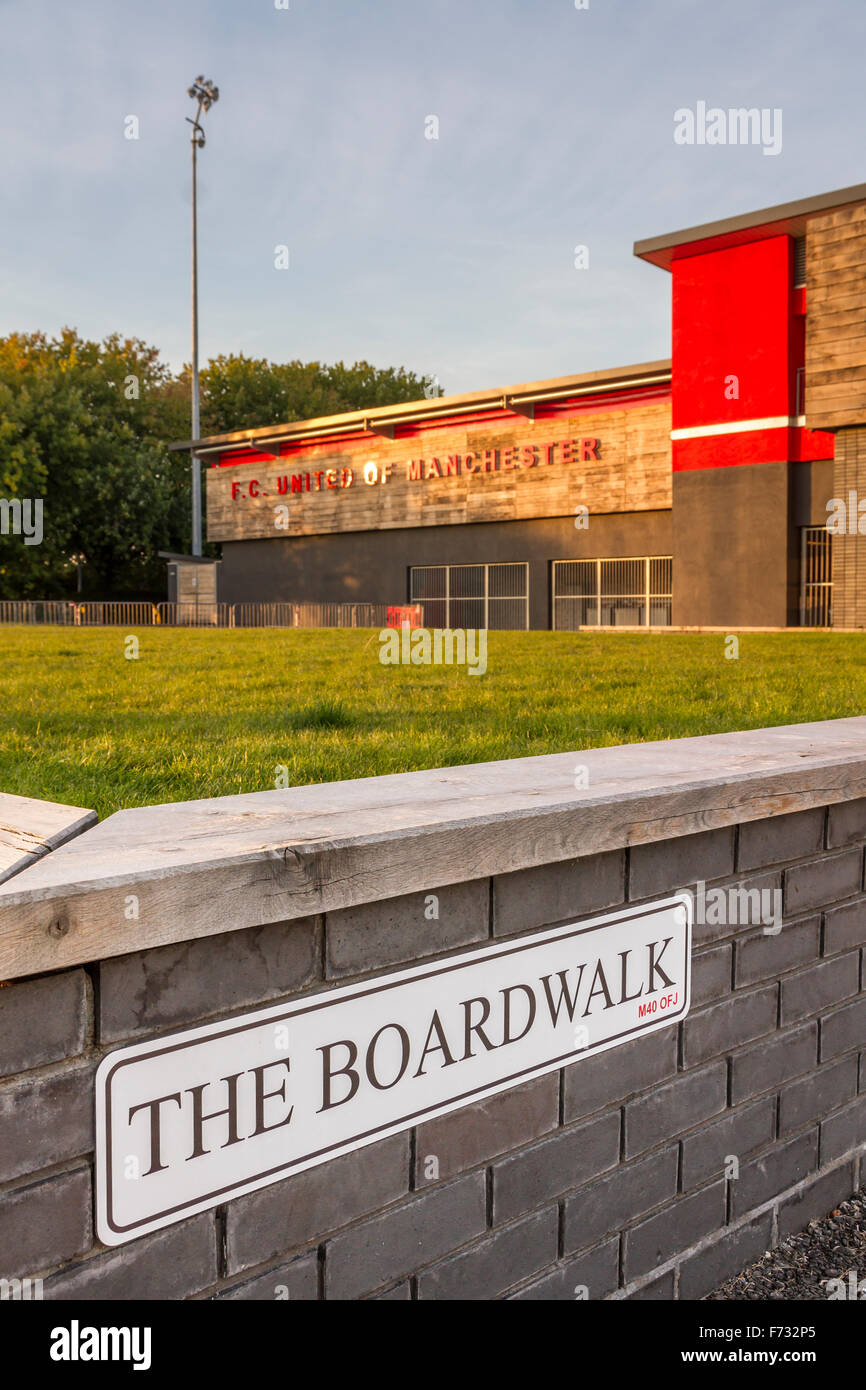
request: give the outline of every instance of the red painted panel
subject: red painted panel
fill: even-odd
[[[790,340],[793,296],[792,275],[793,242],[785,235],[678,260],[673,263],[673,429],[726,422],[790,415]]]
[[[833,434],[794,427],[779,427],[724,436],[716,436],[673,441],[672,464],[673,472],[785,461],[799,461],[833,458],[835,441]]]

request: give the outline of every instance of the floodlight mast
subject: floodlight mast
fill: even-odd
[[[191,124],[192,178],[192,386],[191,419],[193,441],[200,438],[200,397],[199,374],[198,321],[197,203],[197,151],[205,146],[205,135],[201,122],[202,113],[207,112],[219,97],[219,90],[212,82],[199,75],[188,90],[188,96],[197,102],[196,118],[185,118]],[[194,449],[191,455],[192,494],[192,522],[191,551],[194,556],[202,556],[202,531],[201,461]]]

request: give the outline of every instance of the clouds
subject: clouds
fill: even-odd
[[[6,133],[0,145],[0,253],[5,289],[0,331],[75,323],[89,337],[118,328],[158,342],[175,366],[188,357],[189,82],[200,71],[220,84],[220,102],[206,117],[208,144],[201,157],[201,326],[203,355],[245,350],[278,358],[364,356],[438,373],[447,390],[464,390],[666,355],[668,278],[630,257],[632,240],[854,182],[861,176],[857,70],[866,37],[866,16],[843,0],[779,7],[764,0],[737,0],[719,8],[680,0],[593,0],[585,12],[566,0],[370,0],[292,0],[288,12],[265,0],[132,3],[128,0],[12,0],[0,7],[0,114]],[[751,148],[675,146],[672,112],[698,102],[784,108],[785,150],[773,161]],[[590,246],[591,270],[574,270],[573,247]],[[290,246],[291,270],[274,270],[276,244]],[[123,138],[127,116],[138,116],[139,140]],[[439,139],[425,139],[425,119],[437,115]]]

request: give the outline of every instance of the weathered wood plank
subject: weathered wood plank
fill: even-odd
[[[121,811],[0,888],[0,978],[9,978],[150,947],[285,920],[630,845],[866,796],[866,717],[593,750]],[[589,786],[574,787],[576,763],[588,770]]]
[[[272,462],[243,462],[207,470],[207,514],[209,539],[223,540],[303,535],[567,515],[583,504],[593,513],[666,509],[671,505],[670,440],[671,407],[668,399],[645,404],[588,412],[535,422],[520,418],[506,425],[451,422],[425,431],[422,436],[392,441],[381,438],[345,444],[320,444]],[[378,481],[365,483],[364,466],[376,464]],[[598,455],[582,449],[582,440],[599,440]],[[304,479],[304,491],[290,492],[292,475]],[[411,476],[410,462],[424,461],[421,476]],[[288,523],[274,508],[288,506]],[[570,453],[565,447],[568,441],[577,441]],[[351,473],[351,483],[340,484]]]
[[[96,823],[97,817],[95,811],[0,792],[0,883],[19,873],[47,853]]]
[[[835,428],[866,422],[866,227],[866,210],[862,206],[845,210],[844,218],[835,213],[811,219],[807,233],[806,395],[808,424],[813,428]],[[844,329],[838,320],[841,311],[845,312]]]

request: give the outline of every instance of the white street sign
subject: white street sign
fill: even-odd
[[[117,1245],[448,1112],[671,1024],[689,1011],[691,899],[683,895],[476,949],[114,1051],[102,1061],[97,1074],[97,1230],[103,1243]]]

